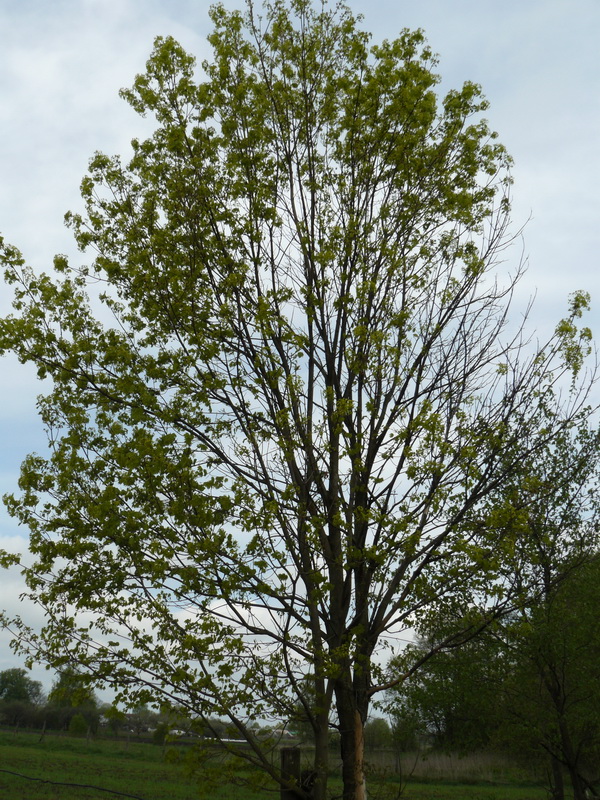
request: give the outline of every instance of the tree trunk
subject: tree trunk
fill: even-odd
[[[343,792],[343,800],[366,800],[366,793],[364,769],[364,740],[363,731],[364,725],[358,709],[354,709],[350,714],[344,716],[348,718],[348,723],[341,732],[342,768]]]
[[[561,746],[569,775],[573,791],[573,800],[587,800],[585,783],[579,773],[579,766],[577,757],[571,739],[567,724],[562,714],[559,718],[559,728],[561,740]]]
[[[360,695],[356,690],[347,686],[337,686],[336,691],[337,710],[340,724],[341,750],[342,766],[343,800],[366,800],[366,785],[364,767],[364,725],[366,718],[368,705],[366,691],[360,693],[365,699],[359,704],[365,708],[360,708],[357,699]]]
[[[555,755],[551,754],[550,756],[551,764],[551,778],[552,800],[565,800],[564,789],[564,783],[562,765]]]
[[[569,765],[568,769],[573,790],[573,800],[587,800],[584,783],[576,768]]]
[[[327,714],[323,714],[317,720],[317,725],[315,733],[314,779],[310,796],[312,800],[325,800],[326,796],[329,761],[329,720]]]

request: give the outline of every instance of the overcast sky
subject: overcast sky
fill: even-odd
[[[565,310],[567,295],[578,289],[588,289],[594,305],[587,322],[600,337],[600,283],[598,254],[600,247],[600,0],[355,0],[349,4],[364,15],[364,27],[372,32],[374,41],[395,36],[403,27],[423,28],[434,51],[439,54],[443,90],[459,86],[465,79],[480,83],[491,104],[487,117],[515,160],[514,212],[515,230],[527,221],[521,244],[530,266],[522,295],[537,294],[532,320],[541,334],[549,332]],[[0,0],[0,234],[23,251],[29,264],[39,270],[49,270],[55,252],[80,258],[62,221],[65,211],[79,209],[79,184],[94,151],[128,154],[129,140],[149,130],[147,121],[141,120],[117,95],[144,67],[156,35],[172,35],[201,60],[211,55],[205,38],[210,31],[209,2],[197,0]],[[6,358],[2,362],[2,387],[0,391],[0,492],[15,491],[20,461],[32,450],[42,452],[46,443],[35,413],[35,398],[40,390],[31,371]],[[28,538],[1,509],[0,514],[0,547],[24,552]],[[0,575],[0,606],[15,611],[20,588],[18,572]],[[22,663],[10,653],[6,636],[0,638],[0,670]],[[10,291],[2,289],[0,314],[10,310]],[[515,266],[521,255],[521,245],[508,255],[507,269]],[[49,687],[51,677],[38,670],[34,674]],[[25,617],[35,621],[36,613],[27,607]]]

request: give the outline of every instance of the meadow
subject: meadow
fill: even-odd
[[[256,800],[279,797],[275,787],[253,789],[246,779],[253,777],[238,770],[231,775],[235,782],[219,785],[219,766],[207,764],[192,775],[184,757],[189,748],[165,748],[151,744],[103,739],[89,741],[63,736],[47,735],[40,741],[39,734],[0,732],[0,797],[4,800],[114,800],[127,797],[133,800]],[[546,793],[541,787],[498,784],[443,782],[437,777],[434,781],[411,781],[403,786],[402,800],[544,800]],[[397,779],[389,778],[384,785],[372,785],[376,798],[397,798],[400,785]],[[334,779],[333,794],[339,794],[340,787]]]

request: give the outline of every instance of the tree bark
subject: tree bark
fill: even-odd
[[[561,762],[553,754],[550,756],[551,762],[551,780],[552,796],[553,800],[565,800],[564,789],[564,782]]]
[[[366,785],[364,765],[364,724],[367,716],[368,704],[366,692],[357,692],[355,687],[345,685],[336,687],[336,697],[340,728],[343,790],[343,800],[366,800]]]
[[[343,728],[341,732],[342,769],[343,791],[343,800],[366,800],[364,765],[364,740],[363,731],[364,725],[358,709],[355,709],[347,715],[348,721],[348,726]]]
[[[317,724],[315,732],[315,751],[314,768],[315,778],[310,795],[311,800],[325,800],[326,795],[329,759],[329,720],[327,714],[322,714],[317,720]]]
[[[562,750],[569,775],[573,791],[573,800],[586,800],[585,783],[579,773],[578,759],[576,755],[568,728],[562,714],[559,720],[559,729],[560,733]]]

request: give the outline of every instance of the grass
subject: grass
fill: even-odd
[[[39,743],[38,737],[30,734],[0,734],[0,768],[38,780],[32,780],[0,771],[0,796],[5,800],[24,798],[31,800],[108,800],[119,795],[80,786],[59,786],[54,784],[86,784],[139,797],[143,800],[196,800],[199,794],[197,782],[187,778],[179,767],[164,760],[160,748],[152,745],[118,743],[107,741],[88,741],[47,736]]]
[[[278,796],[278,792],[254,790],[246,783],[221,785],[222,771],[218,762],[213,768],[216,784],[202,792],[202,774],[191,777],[184,767],[181,756],[188,750],[182,748],[167,750],[166,757],[161,747],[151,744],[119,742],[101,739],[88,742],[81,739],[48,735],[40,742],[37,734],[0,732],[0,784],[0,797],[4,800],[118,800],[124,794],[142,800],[264,800]],[[445,783],[436,778],[431,782],[410,781],[405,788],[401,800],[544,800],[546,794],[542,788],[513,785],[501,786],[497,785]],[[391,779],[384,788],[371,785],[374,797],[381,798],[397,796],[398,782]],[[332,793],[339,794],[341,789],[340,780],[333,780]],[[7,772],[19,773],[37,780],[30,780]],[[235,777],[244,778],[239,770]],[[93,786],[115,792],[101,791]]]
[[[401,800],[545,800],[547,793],[542,787],[493,786],[461,785],[442,784],[407,784]]]

